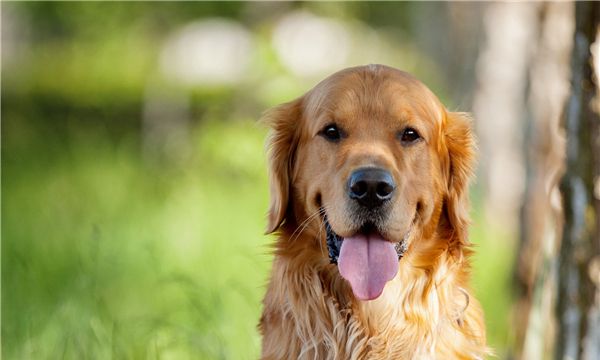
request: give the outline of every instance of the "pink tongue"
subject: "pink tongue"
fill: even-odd
[[[398,270],[398,256],[392,243],[383,239],[380,235],[358,235],[349,238],[345,238],[342,244],[338,261],[339,271],[343,278],[350,282],[355,297],[363,301],[376,299],[380,296],[386,283],[394,278]]]

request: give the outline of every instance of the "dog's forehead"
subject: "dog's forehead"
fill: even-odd
[[[346,69],[329,77],[319,84],[308,93],[304,104],[307,118],[312,132],[316,131],[326,123],[349,123],[356,127],[366,126],[375,122],[383,122],[385,126],[412,121],[413,126],[418,125],[428,128],[432,131],[439,128],[442,115],[443,108],[433,93],[415,77],[405,72],[391,68],[383,67],[374,68],[365,66],[365,67]]]

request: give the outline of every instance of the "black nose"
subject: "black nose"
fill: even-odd
[[[351,175],[348,182],[349,192],[349,196],[363,206],[369,209],[373,209],[381,205],[387,200],[391,199],[395,186],[393,180],[389,172],[381,169],[371,168],[364,168],[356,171]]]

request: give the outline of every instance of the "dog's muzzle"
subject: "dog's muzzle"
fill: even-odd
[[[341,248],[344,238],[338,235],[332,230],[330,225],[325,214],[323,214],[323,219],[325,224],[325,228],[327,233],[327,241],[328,251],[330,259],[330,264],[337,264]],[[412,224],[408,231],[403,240],[395,244],[395,249],[398,255],[398,260],[400,260],[408,249],[407,244],[408,239],[411,232]]]

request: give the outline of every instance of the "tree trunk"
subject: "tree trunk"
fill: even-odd
[[[567,169],[560,186],[563,198],[565,220],[559,256],[557,298],[556,308],[557,326],[555,348],[555,360],[596,360],[600,358],[600,312],[598,287],[600,260],[600,179],[600,119],[591,106],[598,108],[591,61],[590,45],[594,42],[597,33],[600,13],[600,2],[576,2],[576,26],[571,67],[572,71],[571,92],[565,112],[565,127],[567,135]]]
[[[515,355],[517,359],[530,360],[550,359],[553,349],[555,324],[552,320],[554,311],[553,296],[557,288],[556,261],[562,231],[563,217],[559,185],[565,169],[566,138],[561,128],[564,106],[570,94],[570,64],[575,23],[575,4],[568,2],[547,2],[537,4],[539,24],[537,33],[532,46],[532,55],[529,71],[528,95],[525,100],[529,114],[524,133],[524,150],[526,158],[526,187],[521,212],[521,233],[514,279],[519,296],[514,309]]]

